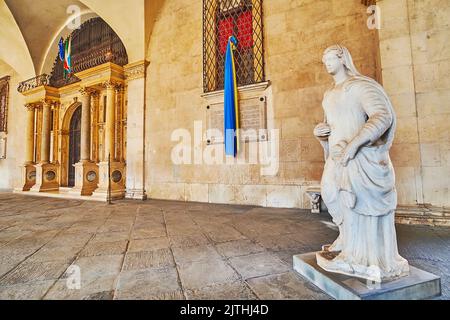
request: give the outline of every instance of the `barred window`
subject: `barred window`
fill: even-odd
[[[7,76],[0,79],[0,132],[7,132],[7,122],[8,111],[9,89],[9,82],[10,78],[11,77]]]
[[[262,7],[262,0],[203,0],[203,61],[204,83],[204,92],[210,92],[224,89],[224,69],[226,50],[229,37],[233,35],[238,41],[238,45],[235,54],[236,74],[238,86],[242,86],[261,82],[265,81],[264,66],[263,34]]]

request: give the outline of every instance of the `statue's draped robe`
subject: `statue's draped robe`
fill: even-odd
[[[335,223],[341,226],[342,252],[332,261],[322,266],[329,271],[334,271],[375,280],[386,280],[407,274],[409,269],[408,262],[398,254],[394,217],[397,201],[394,170],[389,155],[389,150],[393,141],[396,124],[395,114],[389,99],[381,86],[365,77],[355,76],[325,93],[323,104],[326,120],[331,128],[331,134],[328,140],[329,151],[322,180],[322,196]],[[351,142],[355,135],[370,142],[359,149],[354,159],[345,167],[340,164],[339,158],[333,157],[333,151]]]

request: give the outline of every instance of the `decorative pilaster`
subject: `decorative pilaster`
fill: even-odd
[[[50,155],[50,146],[51,124],[51,105],[48,101],[44,100],[43,102],[42,100],[43,115],[42,122],[42,134],[41,139],[42,137],[41,152],[41,159],[40,163],[43,164],[49,163]]]
[[[106,89],[106,116],[104,128],[104,160],[98,164],[99,172],[98,190],[97,188],[92,196],[106,201],[110,197],[113,199],[120,199],[124,197],[125,191],[125,163],[116,158],[116,118],[117,106],[116,91],[121,88],[120,84],[108,81],[103,84]],[[108,156],[110,156],[110,160],[108,163]]]
[[[105,82],[104,85],[106,89],[107,97],[106,108],[105,131],[105,141],[104,145],[105,155],[107,159],[109,154],[111,157],[111,161],[115,160],[115,84],[112,82]]]
[[[25,156],[25,164],[33,164],[34,162],[34,135],[35,113],[35,106],[32,104],[28,104],[25,106],[27,110],[27,120],[26,135]]]
[[[35,113],[35,106],[32,104],[26,104],[27,114],[27,125],[26,130],[25,153],[25,162],[22,171],[23,191],[28,191],[35,185],[36,181],[36,170],[34,166],[34,135]]]
[[[58,133],[59,112],[59,105],[58,103],[54,103],[51,107],[51,111],[53,116],[52,118],[53,120],[51,126],[51,145],[50,158],[50,162],[53,163],[57,164],[58,162],[58,156],[57,158],[58,152],[58,136],[57,131]]]
[[[96,163],[99,161],[98,150],[99,143],[98,136],[98,126],[99,118],[98,120],[99,104],[99,98],[100,96],[98,92],[93,92],[91,96],[91,156],[90,156],[92,161]]]
[[[91,126],[90,122],[91,118],[91,91],[85,87],[80,90],[81,96],[82,111],[81,128],[81,162],[87,162],[91,160],[90,157],[91,133]]]
[[[141,200],[145,200],[147,197],[145,189],[145,84],[146,70],[148,65],[148,61],[139,61],[134,63],[124,66],[124,70],[127,84],[127,113],[126,117],[127,127],[127,132],[126,136],[127,142],[126,154],[127,164],[127,179],[126,183],[127,189],[126,197],[132,199]]]
[[[39,164],[35,166],[36,170],[36,183],[31,189],[31,191],[40,192],[57,191],[59,188],[59,176],[58,174],[59,168],[56,164],[52,164],[49,162],[50,158],[50,146],[51,124],[51,110],[53,102],[45,100],[41,100],[42,108],[42,124],[41,147],[41,160]]]
[[[98,165],[91,161],[91,96],[93,93],[92,89],[85,88],[80,89],[82,109],[81,130],[81,158],[79,163],[75,164],[75,185],[71,192],[78,195],[86,196],[90,196],[98,186],[99,178]]]

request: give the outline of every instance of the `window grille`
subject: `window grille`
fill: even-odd
[[[231,35],[235,36],[238,41],[237,49],[235,53],[236,74],[238,86],[248,85],[265,81],[264,66],[263,27],[263,19],[262,0],[203,0],[203,54],[204,92],[210,92],[224,89],[224,69],[226,49],[228,40]]]

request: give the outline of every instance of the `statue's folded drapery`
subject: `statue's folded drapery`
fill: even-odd
[[[321,260],[321,266],[326,270],[364,277],[380,281],[395,278],[408,273],[408,262],[398,254],[394,219],[394,215],[397,204],[397,196],[395,186],[395,173],[388,153],[394,137],[396,123],[395,114],[389,99],[381,86],[365,77],[354,76],[327,92],[323,102],[326,119],[332,131],[328,139],[329,153],[322,180],[322,196],[335,223],[340,226],[340,238],[342,250],[338,256],[331,261]],[[370,142],[359,148],[354,159],[349,161],[347,166],[343,166],[333,150],[345,148],[354,139]]]

